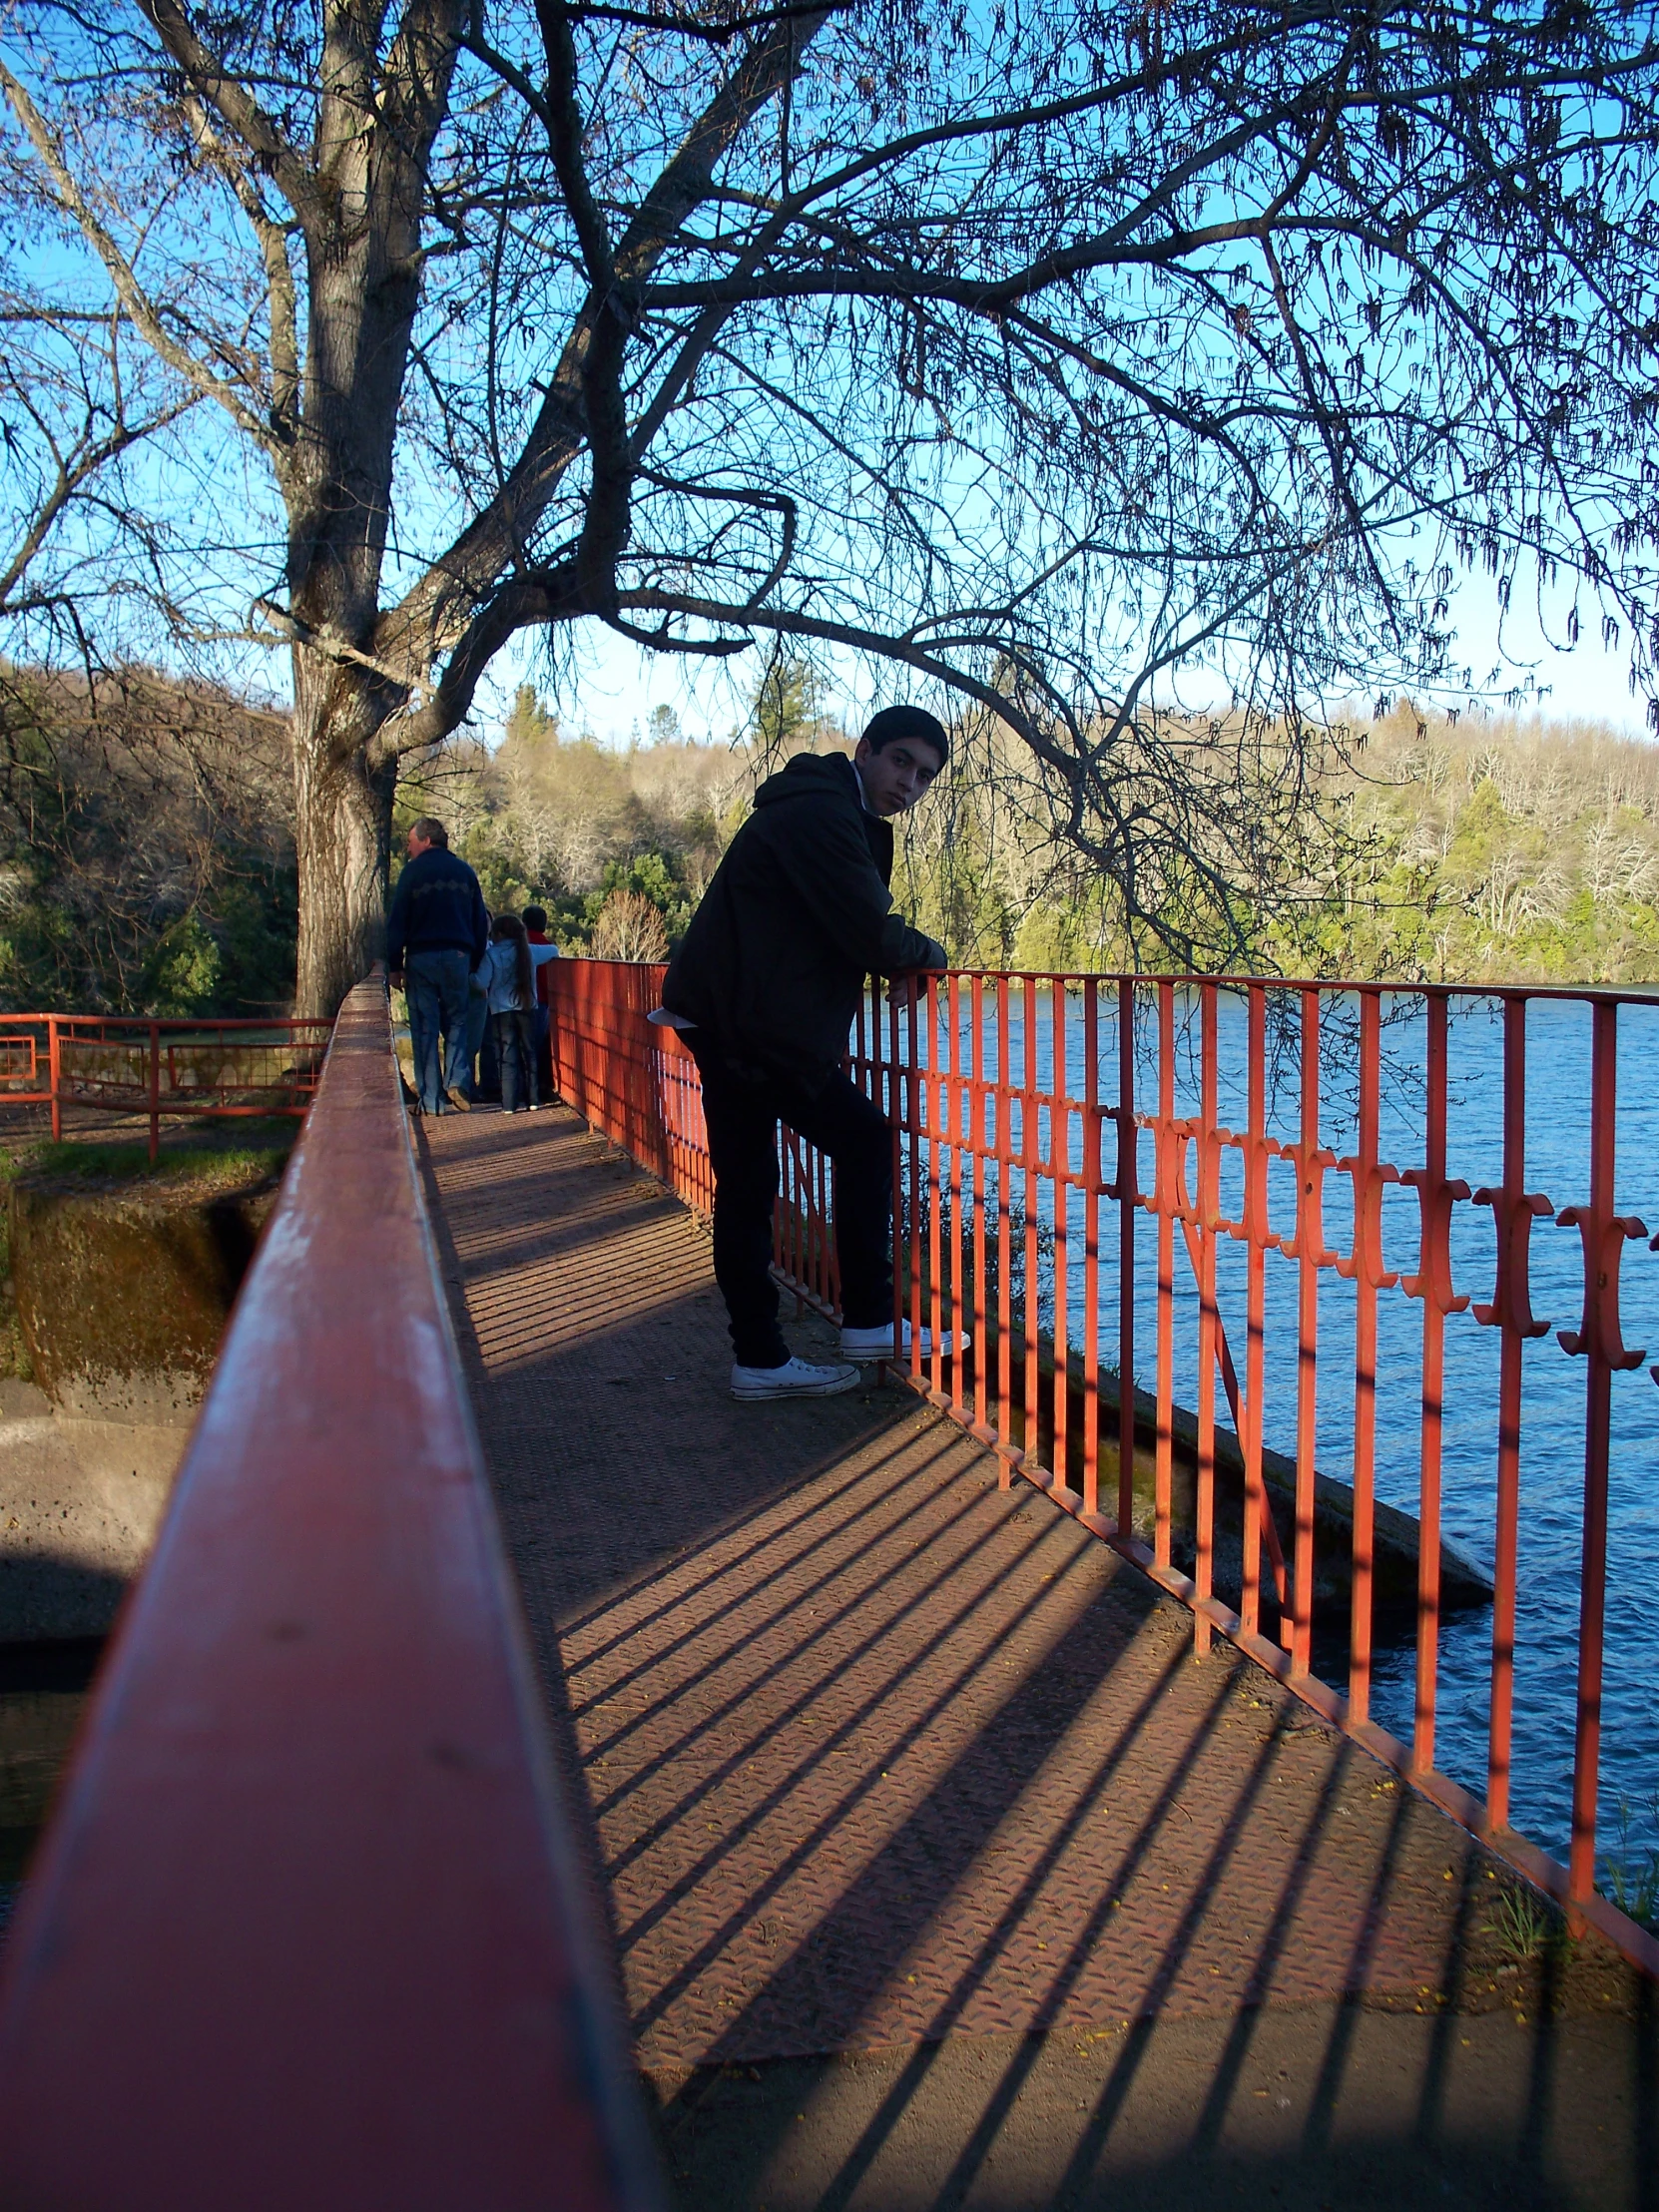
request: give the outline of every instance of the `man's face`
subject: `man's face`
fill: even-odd
[[[407,835],[407,855],[411,859],[430,848],[429,840],[419,834],[411,828]]]
[[[890,817],[908,810],[923,796],[942,768],[942,759],[936,748],[922,739],[905,737],[892,741],[879,753],[861,739],[853,757],[868,808],[877,816]]]

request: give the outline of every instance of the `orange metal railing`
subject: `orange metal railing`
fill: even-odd
[[[54,1139],[61,1137],[63,1109],[68,1106],[148,1119],[150,1158],[158,1157],[161,1119],[204,1116],[303,1116],[314,1093],[331,1025],[319,1018],[204,1021],[34,1013],[0,1014],[0,1106],[48,1106]]]
[[[1646,1357],[1621,1341],[1619,1257],[1647,1228],[1615,1203],[1628,1174],[1659,1175],[1652,1149],[1619,1142],[1620,1018],[1654,1048],[1648,1104],[1659,1098],[1659,1004],[1638,994],[995,973],[951,973],[918,1015],[868,1000],[856,1023],[848,1066],[894,1128],[895,1318],[971,1326],[976,1354],[954,1365],[911,1358],[907,1380],[935,1404],[1191,1608],[1197,1647],[1226,1636],[1651,1970],[1659,1972],[1659,1942],[1596,1893],[1614,1380]],[[1513,1831],[1523,1348],[1551,1328],[1533,1313],[1533,1224],[1576,1231],[1572,1302],[1582,1316],[1537,1357],[1582,1364],[1576,1637],[1537,1661],[1575,1673],[1569,1851],[1565,1867]],[[696,1064],[673,1032],[647,1023],[664,971],[644,965],[569,960],[551,970],[554,1072],[565,1100],[706,1216],[713,1199]],[[1484,1424],[1491,1476],[1491,1616],[1483,1797],[1441,1773],[1436,1756],[1445,1600],[1442,1541],[1447,1322],[1490,1286],[1471,1316],[1498,1344],[1492,1401],[1453,1409]],[[1417,1535],[1405,1630],[1416,1647],[1409,1727],[1396,1737],[1373,1715],[1380,1621],[1379,1373],[1395,1408],[1409,1390]],[[836,1308],[830,1166],[785,1128],[775,1250],[779,1277],[828,1312]],[[1331,1402],[1332,1293],[1349,1301],[1337,1353],[1346,1371],[1344,1592],[1320,1595],[1333,1544],[1321,1516],[1335,1487],[1316,1472],[1322,1326]],[[1574,1131],[1553,1198],[1528,1187],[1528,1021],[1548,1046],[1547,1103]],[[1450,1022],[1480,1010],[1491,1109],[1473,1138],[1459,1124],[1453,1174]],[[1409,1377],[1379,1367],[1380,1306],[1397,1348],[1402,1299],[1417,1305]],[[1218,1504],[1231,1501],[1229,1588],[1217,1590]],[[1189,1355],[1193,1407],[1175,1400],[1178,1337]],[[1273,1407],[1295,1453],[1269,1452],[1266,1415]],[[1190,1495],[1178,1510],[1177,1460],[1186,1458]],[[1565,1240],[1548,1271],[1562,1293]]]

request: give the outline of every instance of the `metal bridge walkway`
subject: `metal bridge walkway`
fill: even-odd
[[[1501,1900],[1520,1893],[1467,1836],[1224,1644],[1195,1661],[1188,1616],[1028,1485],[999,1489],[996,1460],[898,1386],[788,1407],[735,1406],[726,1395],[727,1337],[702,1231],[686,1211],[561,1107],[531,1118],[481,1114],[421,1125],[436,1230],[485,1449],[613,1936],[638,2062],[657,2088],[684,2203],[726,2207],[1095,2204],[1114,2173],[1140,2173],[1137,2203],[1270,2191],[1288,2202],[1391,2205],[1416,2176],[1443,2202],[1652,2206],[1659,2198],[1652,2033],[1633,1976],[1602,1946],[1517,1945]],[[804,1351],[830,1340],[811,1316],[794,1333]]]

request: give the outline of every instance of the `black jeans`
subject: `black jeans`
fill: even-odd
[[[834,1163],[834,1229],[844,1323],[853,1328],[876,1327],[891,1321],[891,1130],[879,1108],[838,1071],[811,1093],[785,1078],[737,1072],[689,1036],[702,1076],[703,1099],[716,1187],[713,1228],[714,1271],[728,1310],[736,1363],[764,1369],[783,1365],[791,1355],[779,1327],[779,1290],[771,1275],[774,1209],[780,1183],[776,1128],[781,1119]]]
[[[501,1076],[502,1104],[506,1112],[518,1110],[521,1080],[528,1091],[528,1104],[539,1105],[536,1059],[534,1044],[534,1012],[527,1010],[496,1011],[492,1016]]]

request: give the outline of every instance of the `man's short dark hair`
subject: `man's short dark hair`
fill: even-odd
[[[948,735],[941,723],[926,711],[913,706],[899,705],[879,711],[866,726],[862,734],[862,741],[868,743],[872,752],[879,753],[892,743],[907,738],[926,743],[940,755],[941,767],[948,762],[950,747]]]
[[[532,904],[525,907],[522,911],[522,920],[527,928],[545,931],[548,919],[547,910],[540,905]]]
[[[411,825],[412,831],[427,844],[446,849],[448,845],[448,832],[443,823],[432,817],[421,817]]]

